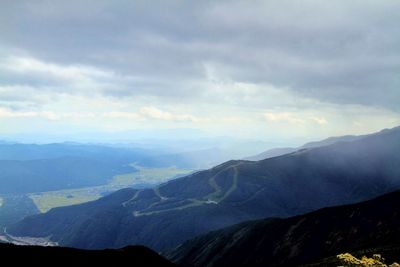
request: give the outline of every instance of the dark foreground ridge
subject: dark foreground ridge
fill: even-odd
[[[155,252],[143,246],[131,246],[120,249],[110,250],[82,250],[70,248],[58,247],[21,246],[9,244],[0,244],[0,257],[3,263],[7,263],[13,266],[95,266],[144,266],[171,267],[176,266]]]
[[[327,208],[303,215],[284,219],[269,219],[247,222],[203,235],[188,241],[171,252],[166,253],[167,257],[181,266],[201,267],[240,266],[299,266],[312,263],[316,266],[339,266],[335,256],[341,253],[350,252],[356,255],[371,255],[375,253],[382,254],[388,262],[400,261],[400,205],[400,190],[375,199],[357,204]]]

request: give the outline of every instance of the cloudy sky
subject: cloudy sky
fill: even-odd
[[[371,1],[366,0],[320,1],[133,1],[89,0],[39,1],[0,0],[0,134],[39,133],[71,135],[81,132],[108,132],[169,129],[195,129],[212,136],[229,136],[265,140],[281,138],[304,139],[320,138],[335,135],[368,133],[384,128],[400,125],[400,29],[399,25],[400,1],[393,0]]]

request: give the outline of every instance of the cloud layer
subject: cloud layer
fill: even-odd
[[[314,134],[318,136],[365,132],[400,124],[400,30],[398,26],[399,2],[395,1],[251,1],[151,1],[73,1],[5,1],[0,10],[0,121],[3,124],[12,120],[15,131],[22,131],[29,118],[33,116],[50,122],[42,124],[43,130],[51,130],[51,121],[70,123],[68,127],[99,127],[103,124],[110,128],[168,127],[188,127],[214,131],[219,134],[240,134],[260,138],[268,138],[283,131],[290,131],[293,137]]]

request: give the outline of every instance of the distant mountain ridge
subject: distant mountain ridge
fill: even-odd
[[[85,144],[81,144],[68,142],[66,143],[40,144],[3,143],[0,143],[0,160],[9,160],[26,161],[33,160],[52,159],[64,157],[74,157],[87,158],[99,160],[115,161],[126,162],[129,157],[128,163],[132,163],[137,159],[147,156],[154,155],[154,152],[148,150],[137,148],[122,148],[103,145]]]
[[[24,161],[45,160],[67,157],[76,157],[124,164],[135,163],[144,167],[169,167],[174,166],[178,168],[205,169],[230,159],[233,153],[235,157],[239,157],[243,154],[228,148],[224,149],[215,147],[182,151],[167,150],[164,148],[159,148],[148,145],[149,148],[134,147],[133,145],[125,144],[112,145],[110,144],[85,144],[70,142],[46,144],[29,144],[0,142],[0,161],[5,160]]]
[[[140,149],[132,149],[95,145],[69,143],[49,144],[42,145],[34,144],[23,144],[15,143],[13,144],[0,144],[0,194],[8,195],[13,194],[22,194],[84,187],[102,185],[106,184],[113,176],[121,174],[131,173],[137,171],[130,164],[144,157],[150,156],[151,152]]]
[[[400,190],[372,200],[356,204],[321,209],[307,214],[285,219],[268,219],[246,222],[200,236],[186,242],[172,251],[166,253],[167,257],[180,266],[186,267],[271,266],[300,266],[300,265],[320,262],[320,266],[336,266],[340,265],[334,255],[342,253],[368,251],[369,256],[375,253],[381,254],[386,258],[387,262],[400,261],[400,206],[395,203],[400,203]]]
[[[54,209],[45,214],[29,217],[7,229],[12,235],[41,237],[51,236],[52,240],[64,245],[82,248],[95,248],[120,247],[130,244],[142,244],[159,251],[174,247],[186,240],[207,232],[248,220],[270,217],[289,217],[325,207],[363,201],[400,188],[400,128],[395,128],[349,142],[341,142],[326,146],[301,150],[293,153],[256,162],[248,161],[229,161],[208,170],[195,173],[151,189],[141,190],[125,189],[98,200],[80,205]]]
[[[369,135],[362,135],[358,136],[350,135],[346,135],[344,136],[334,137],[330,137],[323,140],[319,141],[310,142],[305,144],[300,147],[295,148],[291,147],[277,148],[270,149],[266,151],[256,155],[244,158],[244,160],[258,161],[273,157],[280,156],[286,154],[292,153],[299,150],[319,147],[331,145],[335,143],[342,142],[349,142],[361,139],[368,136]]]
[[[66,189],[77,188],[88,186],[94,186],[106,184],[112,177],[118,174],[122,174],[135,172],[137,170],[126,163],[120,162],[88,158],[84,158],[77,156],[69,156],[60,158],[29,160],[22,161],[14,160],[0,160],[0,194],[18,194]]]
[[[195,169],[204,169],[209,168],[215,165],[223,162],[230,158],[230,153],[231,152],[216,148],[211,148],[202,150],[185,152],[165,154],[158,155],[154,156],[146,157],[138,161],[138,164],[142,166],[163,167],[175,166],[179,168],[184,168],[189,167]]]

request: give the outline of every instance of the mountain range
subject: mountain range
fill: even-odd
[[[152,152],[141,149],[130,149],[96,145],[69,143],[62,143],[60,144],[48,144],[44,145],[30,144],[0,144],[0,171],[1,175],[0,184],[0,194],[8,195],[13,194],[22,194],[84,187],[90,186],[105,185],[114,175],[136,172],[135,168],[128,165],[142,158],[150,156]]]
[[[189,169],[205,169],[221,163],[232,158],[239,158],[255,150],[250,148],[246,149],[246,146],[255,147],[264,143],[256,144],[245,142],[239,142],[237,149],[232,145],[219,147],[214,143],[204,146],[196,147],[194,142],[182,141],[183,144],[187,144],[186,148],[176,145],[169,147],[164,147],[160,144],[132,144],[128,143],[116,144],[99,144],[66,142],[62,143],[42,144],[32,144],[0,142],[0,163],[4,160],[9,161],[35,161],[39,160],[63,158],[67,157],[72,158],[76,157],[104,162],[113,163],[128,164],[135,163],[144,167],[169,167],[174,166],[178,168]]]
[[[201,234],[245,221],[270,217],[287,217],[301,214],[325,207],[364,201],[400,188],[400,127],[344,142],[340,142],[320,147],[305,149],[281,156],[259,161],[230,161],[207,170],[174,180],[154,188],[141,190],[125,189],[95,201],[79,205],[52,209],[47,213],[28,217],[7,229],[8,233],[18,236],[47,237],[61,245],[82,248],[115,248],[133,244],[145,245],[158,251],[170,249],[189,239]]]

